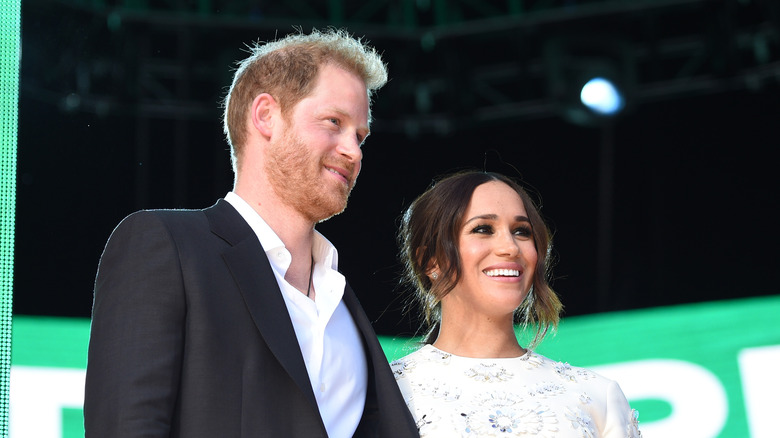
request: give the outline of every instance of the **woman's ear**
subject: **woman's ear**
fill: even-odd
[[[277,120],[280,116],[280,108],[274,97],[267,93],[263,93],[254,98],[252,105],[251,118],[252,126],[262,135],[269,139],[272,135],[274,126]]]
[[[424,268],[425,275],[430,279],[435,280],[437,279],[432,277],[435,272],[437,276],[441,274],[435,257],[431,257],[426,264]],[[423,258],[425,252],[427,248],[423,246],[416,249],[415,254],[416,260],[418,264],[422,265],[424,262]]]
[[[435,258],[432,258],[427,265],[425,270],[426,274],[432,281],[436,281],[441,275],[441,270],[436,262]]]

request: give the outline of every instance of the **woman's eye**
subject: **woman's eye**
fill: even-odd
[[[514,234],[522,236],[528,236],[532,235],[532,231],[530,227],[520,227],[516,229],[515,228]]]
[[[479,225],[472,229],[472,233],[485,234],[493,233],[492,232],[492,227],[488,225]]]

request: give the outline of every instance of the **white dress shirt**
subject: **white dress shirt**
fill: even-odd
[[[315,230],[312,254],[314,258],[313,285],[316,292],[315,301],[309,298],[287,282],[284,277],[291,263],[291,255],[279,237],[253,208],[232,191],[224,197],[241,215],[255,232],[271,264],[293,325],[321,416],[330,438],[352,437],[361,419],[365,403],[367,383],[367,364],[360,334],[342,299],[346,282],[344,276],[338,272],[338,254],[336,248],[323,236]]]

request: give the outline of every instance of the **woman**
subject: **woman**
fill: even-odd
[[[521,346],[515,336],[514,325],[517,320],[536,327],[531,349],[557,324],[562,305],[548,283],[551,239],[549,231],[528,194],[516,183],[503,175],[481,172],[465,172],[442,179],[413,202],[403,217],[399,238],[406,279],[415,289],[429,330],[422,348],[391,364],[404,397],[415,418],[422,437],[492,436],[585,437],[640,437],[635,414],[617,384],[588,370],[553,361]]]

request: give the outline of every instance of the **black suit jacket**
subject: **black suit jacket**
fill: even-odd
[[[230,204],[223,200],[204,210],[162,210],[137,212],[124,219],[113,232],[101,258],[96,281],[88,359],[84,410],[86,438],[163,437],[326,437],[324,428],[289,315],[267,258],[253,230]],[[379,437],[414,437],[419,435],[371,326],[353,291],[347,284],[343,299],[362,335],[369,367],[367,404],[356,436]]]

